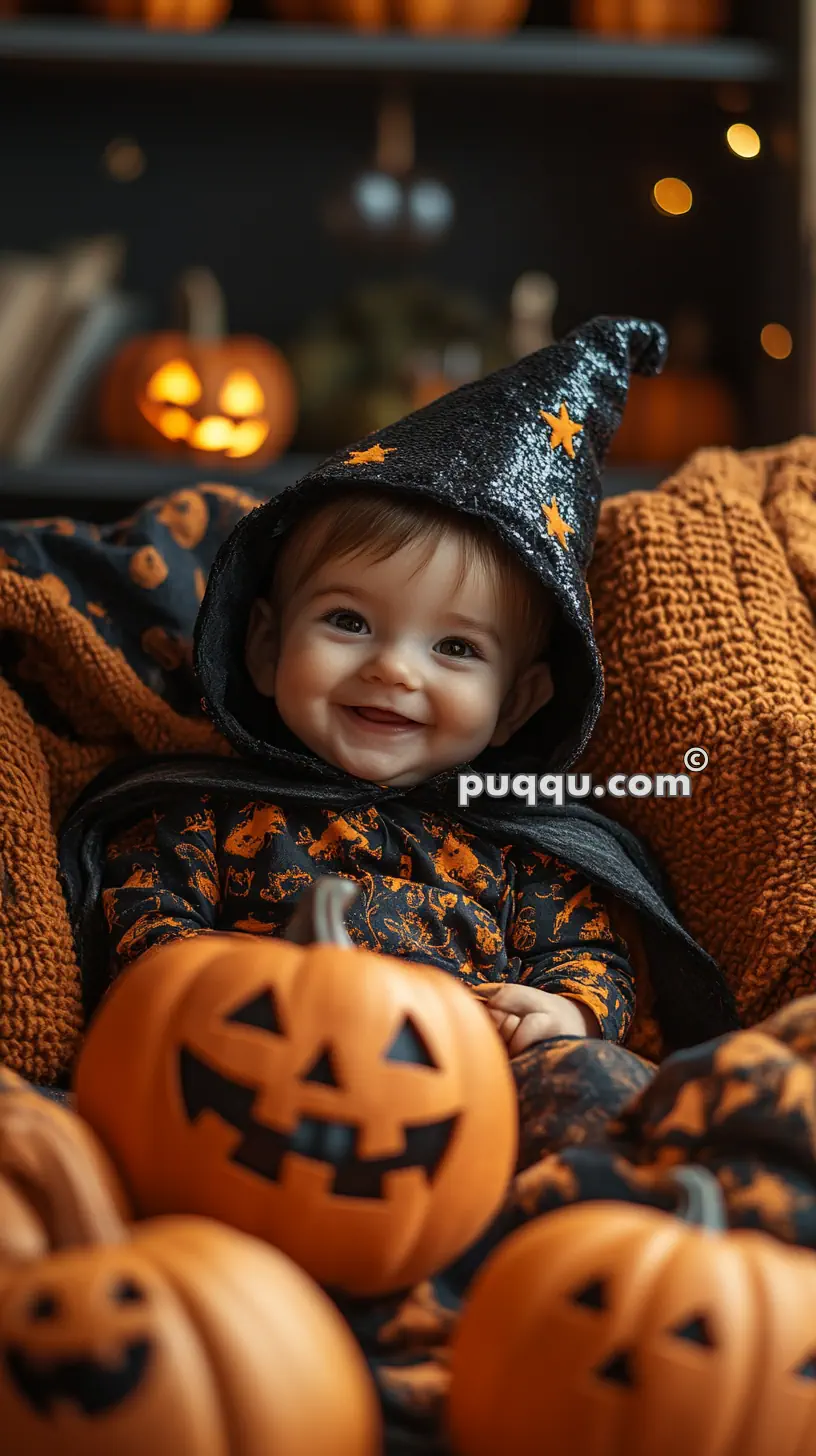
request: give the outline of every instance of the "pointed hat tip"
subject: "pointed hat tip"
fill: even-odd
[[[574,331],[570,337],[585,348],[601,346],[602,352],[621,363],[621,351],[629,372],[648,376],[660,373],[666,361],[669,342],[665,329],[658,322],[627,316],[610,316],[600,315]]]
[[[631,371],[640,375],[651,376],[660,373],[666,361],[669,342],[667,332],[658,322],[632,318],[629,322],[629,359]]]

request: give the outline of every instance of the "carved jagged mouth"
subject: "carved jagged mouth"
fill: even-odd
[[[87,1357],[64,1357],[47,1360],[30,1358],[21,1346],[10,1346],[5,1353],[5,1365],[13,1384],[39,1415],[48,1416],[56,1400],[70,1401],[90,1417],[101,1415],[118,1406],[137,1389],[145,1375],[151,1355],[151,1343],[145,1339],[128,1344],[120,1361],[113,1365]]]
[[[420,1168],[432,1182],[448,1149],[458,1119],[456,1115],[437,1122],[404,1126],[404,1147],[400,1153],[383,1158],[365,1159],[357,1153],[361,1130],[357,1125],[302,1116],[294,1129],[284,1133],[254,1119],[253,1113],[258,1091],[223,1075],[186,1048],[180,1049],[179,1066],[181,1094],[188,1119],[193,1123],[206,1111],[214,1112],[244,1137],[230,1155],[230,1161],[269,1181],[279,1181],[283,1158],[291,1151],[335,1168],[332,1191],[335,1196],[371,1199],[383,1199],[383,1178],[388,1173],[405,1168]]]

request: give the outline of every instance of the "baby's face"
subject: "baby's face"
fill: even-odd
[[[452,538],[441,541],[425,564],[421,561],[428,548],[416,543],[377,563],[369,555],[330,561],[318,569],[283,605],[272,693],[284,722],[313,752],[350,774],[381,784],[406,787],[476,757],[493,739],[518,665],[518,643],[513,641],[513,623],[500,607],[495,587],[482,566],[475,562],[460,581],[462,543]]]

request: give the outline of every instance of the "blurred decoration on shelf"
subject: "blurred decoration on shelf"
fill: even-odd
[[[396,282],[368,284],[356,290],[334,310],[311,321],[288,349],[300,393],[301,421],[298,444],[302,450],[328,452],[387,425],[445,393],[511,361],[504,323],[477,299],[425,279],[410,279]]]
[[[612,443],[609,459],[619,463],[675,465],[679,463],[694,450],[703,446],[736,445],[738,431],[737,412],[733,393],[726,383],[708,367],[709,329],[703,316],[696,309],[686,309],[677,315],[669,327],[670,348],[667,366],[661,375],[648,379],[633,375],[621,425]]]
[[[730,6],[727,0],[572,0],[573,25],[609,36],[629,36],[656,41],[714,34],[725,29],[728,23]]]
[[[296,24],[313,23],[335,24],[358,31],[377,32],[393,29],[402,29],[419,34],[440,34],[489,35],[517,29],[526,16],[531,0],[265,0],[275,18]]]
[[[528,271],[519,276],[511,292],[509,342],[511,355],[515,361],[554,343],[553,320],[558,298],[558,288],[554,279],[542,272]]]
[[[146,28],[180,31],[205,31],[216,27],[222,23],[231,9],[231,0],[84,0],[84,9],[89,13],[113,22],[143,24]]]
[[[373,164],[353,174],[349,183],[328,200],[324,213],[325,226],[333,236],[361,245],[411,251],[431,246],[443,240],[450,230],[455,216],[455,202],[450,189],[441,179],[415,170],[415,136],[413,107],[408,93],[400,88],[390,88],[381,95],[377,119],[377,138]]]
[[[223,462],[233,468],[254,467],[278,457],[291,442],[297,419],[297,398],[292,373],[283,355],[269,342],[255,336],[227,336],[225,297],[214,275],[206,268],[192,268],[181,276],[177,290],[184,321],[183,331],[158,332],[131,339],[114,358],[103,382],[99,417],[106,437],[113,447],[145,451],[152,455],[194,460],[207,465]]]
[[[8,252],[0,254],[0,456],[19,464],[34,464],[57,454],[71,440],[86,408],[91,404],[102,369],[120,342],[148,322],[145,303],[120,291],[117,286],[123,269],[126,249],[123,239],[112,234],[71,241],[50,256]]]

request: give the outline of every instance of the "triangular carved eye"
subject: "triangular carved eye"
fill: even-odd
[[[385,1055],[385,1060],[426,1066],[437,1069],[437,1065],[424,1039],[413,1021],[410,1017],[406,1017]]]
[[[335,1072],[329,1049],[325,1048],[317,1057],[309,1069],[302,1075],[301,1080],[331,1086],[338,1087],[340,1083]]]
[[[816,1353],[806,1358],[793,1373],[800,1378],[813,1381],[816,1381]]]
[[[700,1315],[693,1318],[674,1328],[671,1332],[675,1337],[704,1346],[714,1348],[715,1342],[710,1331],[709,1325],[704,1316]]]
[[[628,1351],[624,1350],[615,1353],[601,1366],[596,1371],[597,1376],[608,1382],[629,1388],[634,1385],[634,1377],[631,1365],[631,1357]]]
[[[571,1296],[573,1303],[595,1310],[603,1310],[607,1308],[606,1290],[603,1281],[597,1279],[587,1284]]]
[[[228,1023],[250,1026],[274,1034],[282,1035],[283,1032],[274,995],[271,989],[266,989],[238,1008],[226,1018]]]

